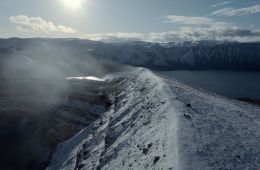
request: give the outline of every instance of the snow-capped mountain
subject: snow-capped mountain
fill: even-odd
[[[68,62],[72,65],[82,70],[82,63],[88,63],[89,60],[97,59],[106,62],[113,62],[162,70],[191,69],[207,69],[230,70],[260,70],[260,43],[256,42],[248,43],[229,42],[207,41],[191,42],[175,43],[173,42],[164,44],[143,42],[110,43],[106,43],[86,40],[72,39],[4,39],[0,40],[0,57],[1,63],[5,63],[7,59],[6,56],[10,56],[24,60],[28,60],[29,59],[38,61],[43,58],[46,59],[52,63],[62,59]],[[67,58],[73,58],[73,63]]]
[[[117,51],[111,49],[111,52],[101,50],[94,55],[99,56],[112,57],[113,60],[122,63],[138,66],[141,66],[156,69],[163,70],[167,69],[171,70],[182,69],[211,69],[244,70],[259,70],[260,66],[260,43],[246,43],[224,42],[214,42],[202,41],[198,42],[170,43],[165,44],[147,43],[126,43],[116,44]]]
[[[232,100],[189,87],[172,79],[158,75],[146,69],[139,69],[126,74],[118,79],[118,83],[114,86],[116,90],[110,97],[113,104],[110,109],[92,124],[84,129],[76,135],[58,146],[47,169],[49,170],[98,169],[172,169],[181,170],[192,169],[196,170],[207,169],[258,169],[260,166],[259,158],[260,154],[260,144],[258,141],[260,134],[259,130],[260,126],[260,108],[255,106]]]

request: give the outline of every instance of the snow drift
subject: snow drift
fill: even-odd
[[[205,91],[194,89],[174,80],[162,76],[145,69],[139,69],[128,74],[124,77],[120,76],[116,78],[118,82],[114,87],[115,91],[111,95],[112,105],[108,111],[92,124],[84,129],[75,136],[59,145],[54,154],[51,162],[47,169],[51,170],[90,169],[206,169],[258,169],[260,166],[260,145],[259,141],[260,131],[260,108],[236,101],[205,92]]]

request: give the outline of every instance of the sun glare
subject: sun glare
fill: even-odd
[[[76,10],[82,7],[83,0],[60,0],[66,7],[71,9]]]

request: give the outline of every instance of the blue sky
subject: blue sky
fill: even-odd
[[[0,5],[0,33],[2,38],[15,37],[72,37],[106,41],[127,41],[138,40],[164,42],[171,41],[202,40],[203,39],[241,41],[260,41],[260,4],[259,0],[164,0],[25,0],[21,1],[13,0],[1,0]]]

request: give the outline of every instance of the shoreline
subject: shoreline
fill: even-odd
[[[253,105],[260,107],[260,99],[248,98],[236,98],[236,100],[247,103]]]

